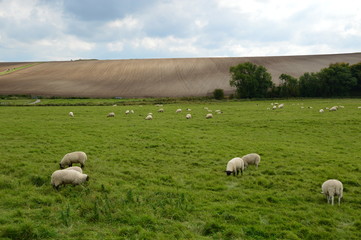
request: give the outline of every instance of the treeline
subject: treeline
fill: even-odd
[[[236,95],[240,98],[262,98],[266,97],[270,98],[285,97],[334,97],[357,96],[361,96],[361,62],[353,65],[346,63],[339,63],[331,64],[326,68],[320,70],[320,72],[312,73],[307,72],[302,75],[298,79],[287,74],[281,74],[279,77],[281,83],[277,86],[273,83],[271,75],[265,67],[256,65],[250,62],[246,62],[230,68],[231,77],[230,85],[236,87]]]

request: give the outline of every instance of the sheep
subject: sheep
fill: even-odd
[[[182,112],[182,109],[178,109],[177,108],[176,113],[178,113]]]
[[[83,173],[82,168],[77,166],[71,166],[73,167],[69,167],[61,170],[73,170],[77,171],[81,173]]]
[[[284,106],[283,102],[282,104],[280,104],[279,103],[278,108],[283,108]]]
[[[247,166],[250,165],[255,165],[257,169],[260,162],[261,158],[257,153],[249,153],[251,154],[244,155],[242,158],[244,162],[245,168],[249,167]]]
[[[277,109],[277,106],[275,105],[272,107],[272,111],[273,110]]]
[[[189,108],[185,109],[188,111],[191,111],[191,109]]]
[[[206,115],[206,119],[208,119],[213,118],[213,114],[210,113]]]
[[[69,114],[67,114],[71,117],[74,117],[74,113],[73,112],[69,112]]]
[[[134,110],[130,110],[130,113],[133,114],[134,114]]]
[[[322,113],[324,112],[324,109],[320,109],[319,112]]]
[[[147,115],[145,119],[146,120],[152,120],[153,119],[152,115]]]
[[[343,185],[339,180],[333,179],[332,179],[325,181],[322,185],[322,191],[321,193],[325,195],[327,199],[327,203],[330,203],[331,200],[331,204],[334,205],[334,197],[335,195],[338,196],[338,205],[340,205],[341,198],[343,197]]]
[[[113,112],[109,112],[111,113],[108,113],[107,117],[115,117],[115,113]]]
[[[191,119],[192,118],[191,114],[187,114],[186,117],[186,119]]]
[[[336,106],[334,106],[330,108],[329,111],[337,111],[338,107]]]
[[[235,176],[237,172],[237,176],[238,175],[240,171],[242,176],[245,167],[244,166],[244,162],[242,158],[237,157],[232,159],[227,163],[226,171],[225,171],[228,177],[230,175],[233,173],[233,176]]]
[[[126,110],[125,113],[127,116],[130,112],[130,110]]]
[[[78,185],[87,181],[89,181],[89,176],[85,174],[83,174],[75,170],[69,170],[65,169],[63,170],[56,170],[51,176],[51,184],[54,188],[58,190],[60,185],[72,184],[73,185]]]
[[[162,108],[158,110],[159,113],[163,113],[164,111],[164,109]]]
[[[78,152],[73,152],[65,154],[63,158],[62,159],[59,164],[61,169],[62,169],[66,166],[70,166],[71,167],[73,163],[80,163],[82,169],[83,168],[85,167],[85,162],[87,159],[87,154],[81,151],[76,151]]]
[[[223,111],[219,110],[215,110],[216,113],[219,114],[223,113]]]

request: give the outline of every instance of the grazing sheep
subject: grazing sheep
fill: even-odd
[[[182,109],[178,109],[177,108],[176,113],[178,113],[182,112]]]
[[[74,113],[73,112],[69,112],[69,114],[67,114],[71,117],[74,117]]]
[[[134,114],[134,110],[130,110],[130,113],[133,114]]]
[[[230,175],[233,173],[234,176],[239,174],[240,171],[242,175],[243,174],[244,168],[244,162],[242,158],[237,157],[232,159],[227,163],[226,171],[225,171],[228,177]]]
[[[162,108],[158,110],[158,112],[163,113],[164,111],[164,109]]]
[[[125,113],[127,116],[130,112],[130,110],[126,110]]]
[[[192,118],[191,114],[187,114],[186,117],[186,119],[191,119]]]
[[[249,153],[251,154],[244,155],[242,158],[244,162],[245,168],[249,167],[247,166],[250,165],[255,165],[257,169],[260,162],[261,158],[257,153]]]
[[[213,118],[213,114],[210,113],[206,115],[206,119],[208,119]]]
[[[278,108],[283,108],[284,106],[283,102],[282,104],[280,104],[279,103]]]
[[[273,110],[277,109],[277,106],[275,105],[272,107],[272,111]]]
[[[340,205],[341,198],[343,197],[343,185],[339,180],[333,179],[332,179],[325,181],[322,185],[322,193],[326,196],[327,200],[327,203],[330,203],[331,200],[331,204],[334,205],[334,197],[335,195],[338,196],[338,205]]]
[[[62,170],[73,170],[77,171],[81,173],[83,173],[82,168],[77,166],[71,166],[73,167],[69,167]]]
[[[189,108],[185,109],[188,111],[191,111],[191,109]]]
[[[65,155],[60,162],[60,167],[62,170],[65,166],[69,166],[71,167],[73,163],[80,163],[82,169],[85,165],[85,161],[87,160],[87,156],[86,153],[79,151],[75,152],[73,152],[65,154]]]
[[[111,113],[108,113],[107,117],[115,117],[115,113],[113,112],[109,112]]]
[[[337,111],[338,107],[336,106],[334,106],[330,108],[329,111]]]
[[[219,110],[215,110],[216,113],[219,114],[223,113],[223,111]]]
[[[62,185],[70,184],[74,185],[78,185],[85,182],[89,180],[89,176],[85,174],[83,174],[75,170],[69,170],[66,169],[62,170],[56,170],[51,176],[51,184],[54,188],[58,190],[59,186]]]
[[[147,115],[145,119],[146,120],[152,120],[153,119],[152,115]]]
[[[324,109],[320,109],[319,112],[322,113],[324,112]]]

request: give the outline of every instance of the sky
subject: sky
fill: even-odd
[[[84,59],[134,59],[159,58],[229,57],[272,56],[323,54],[361,52],[361,1],[347,0],[198,0],[0,0],[0,62],[39,61],[54,61]]]

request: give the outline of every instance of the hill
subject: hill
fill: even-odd
[[[88,60],[78,61],[44,62],[40,64],[29,65],[33,63],[0,63],[0,95],[17,94],[26,94],[48,96],[79,97],[165,97],[200,96],[210,95],[216,88],[224,89],[226,94],[235,91],[229,84],[229,68],[240,63],[249,61],[259,65],[264,65],[272,75],[273,80],[277,85],[279,75],[283,73],[298,77],[307,72],[316,72],[332,63],[343,62],[354,64],[361,61],[361,53],[351,53],[347,54],[311,55],[289,56],[262,57],[194,58],[152,59],[108,60]],[[30,66],[21,69],[25,65]]]

